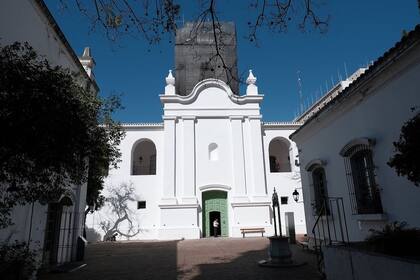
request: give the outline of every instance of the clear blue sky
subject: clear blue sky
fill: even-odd
[[[344,76],[344,64],[346,64],[348,74],[380,56],[401,38],[402,30],[412,30],[416,24],[420,23],[420,15],[416,0],[363,0],[341,1],[323,0],[322,14],[330,14],[330,25],[326,34],[320,34],[312,30],[303,33],[293,24],[286,33],[271,33],[267,31],[260,33],[259,48],[244,39],[247,29],[247,22],[251,17],[246,5],[248,1],[218,1],[224,3],[218,8],[223,11],[221,20],[235,21],[237,27],[239,70],[243,72],[253,68],[259,90],[266,96],[262,105],[263,120],[268,121],[285,121],[293,119],[299,107],[297,76],[297,71],[301,71],[302,89],[306,104],[319,94],[320,86],[325,94],[326,81],[331,87],[331,77],[337,82],[338,71]],[[138,38],[126,37],[116,43],[109,42],[102,33],[89,31],[89,22],[73,9],[61,10],[57,0],[47,0],[46,2],[72,46],[80,54],[85,46],[90,46],[97,64],[94,70],[102,95],[106,96],[111,93],[121,93],[124,109],[116,114],[116,118],[123,122],[160,122],[163,113],[158,95],[163,92],[165,84],[164,79],[169,69],[174,69],[174,47],[166,41],[147,52],[148,46]],[[182,13],[186,21],[191,20],[191,16],[196,9],[195,1],[181,1],[183,9]],[[245,90],[243,86],[241,92]]]

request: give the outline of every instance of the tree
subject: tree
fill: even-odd
[[[74,185],[80,185],[89,180],[88,201],[98,200],[103,179],[109,166],[117,164],[120,153],[117,146],[124,135],[118,124],[112,120],[112,114],[119,105],[118,99],[103,100],[90,89],[90,82],[82,77],[58,66],[51,66],[47,60],[39,56],[29,44],[14,43],[0,48],[0,120],[0,125],[3,131],[0,140],[0,229],[11,224],[10,214],[12,207],[38,201],[44,204],[58,199]]]
[[[409,120],[403,125],[401,129],[401,133],[398,142],[393,143],[395,150],[395,154],[391,158],[388,163],[390,167],[394,168],[399,176],[406,176],[408,180],[412,181],[416,186],[420,186],[420,144],[420,112],[413,117]],[[416,108],[415,107],[411,109],[413,112]]]
[[[138,33],[150,44],[159,43],[165,35],[175,35],[183,7],[194,4],[189,1],[181,4],[177,1],[171,0],[145,0],[141,1],[131,0],[93,0],[87,1],[75,0],[76,6],[81,13],[90,19],[93,29],[99,28],[104,31],[109,39],[116,40],[122,35]],[[238,4],[238,9],[250,7],[252,20],[247,23],[249,31],[247,37],[252,42],[256,42],[258,29],[266,28],[275,32],[285,32],[291,24],[297,21],[300,28],[304,29],[311,25],[320,32],[324,32],[328,26],[329,16],[320,18],[319,13],[324,1],[316,0],[249,0]],[[198,5],[198,10],[193,21],[199,25],[208,20],[213,23],[213,32],[217,33],[220,24],[220,12],[217,8],[217,0],[194,1]],[[68,8],[69,0],[59,0],[63,7]]]
[[[218,0],[201,0],[184,2],[172,0],[103,0],[99,1],[95,0],[85,1],[75,0],[77,10],[89,19],[91,23],[91,30],[100,29],[110,41],[117,41],[121,36],[130,35],[139,35],[151,46],[158,44],[167,36],[170,44],[177,31],[183,7],[197,4],[198,10],[191,20],[195,25],[191,32],[189,44],[195,45],[198,34],[210,26],[213,34],[214,53],[209,56],[207,65],[209,69],[223,69],[224,77],[232,77],[234,81],[243,82],[235,73],[235,68],[226,63],[223,50],[226,42],[225,38],[229,38],[229,34],[225,34],[222,24],[221,13],[217,6]],[[247,23],[248,32],[245,37],[252,43],[257,45],[259,30],[266,29],[275,33],[287,32],[289,26],[297,23],[298,27],[302,30],[313,28],[322,33],[328,29],[329,16],[320,16],[324,0],[249,0],[238,3],[238,9],[250,8],[250,19]],[[62,7],[67,8],[75,1],[60,0]]]

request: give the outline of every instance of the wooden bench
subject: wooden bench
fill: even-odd
[[[263,228],[242,228],[240,229],[243,235],[243,238],[245,238],[245,233],[256,233],[261,232],[263,238],[265,231],[265,229]]]
[[[309,242],[307,241],[298,241],[298,242],[302,247],[302,249],[308,249],[309,251]]]

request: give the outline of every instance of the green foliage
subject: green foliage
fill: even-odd
[[[31,279],[31,278],[37,267],[36,259],[36,253],[34,250],[30,250],[26,243],[19,243],[16,241],[13,245],[3,244],[0,248],[0,275],[2,275],[3,279]]]
[[[406,228],[407,223],[403,222],[401,223],[397,222],[393,222],[395,223],[387,224],[381,231],[371,230],[372,235],[366,239],[367,243],[372,251],[377,252],[395,256],[406,257],[420,257],[420,229],[412,228]]]
[[[88,194],[90,202],[98,199],[104,177],[110,164],[116,165],[120,154],[117,147],[123,135],[119,125],[112,120],[112,114],[120,105],[118,98],[114,97],[106,101],[97,96],[90,87],[90,81],[58,66],[51,66],[47,60],[41,57],[27,44],[14,43],[0,48],[0,123],[3,133],[0,139],[0,228],[10,225],[10,211],[15,206],[37,201],[44,203],[56,200],[69,189],[71,185],[79,185],[88,181],[88,167],[90,171]]]
[[[417,113],[414,117],[406,122],[401,129],[401,134],[398,142],[393,143],[396,152],[393,157],[389,160],[388,165],[395,169],[399,176],[405,176],[417,186],[419,186],[420,182],[420,144],[420,113]]]

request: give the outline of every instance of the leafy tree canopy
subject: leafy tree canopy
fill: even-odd
[[[10,211],[15,206],[37,201],[44,203],[55,201],[73,185],[79,185],[88,181],[88,201],[92,203],[102,199],[99,194],[110,163],[116,166],[120,153],[117,147],[123,135],[118,124],[112,120],[111,114],[120,106],[119,99],[114,97],[104,100],[97,96],[90,88],[90,81],[59,66],[51,66],[47,60],[39,56],[29,44],[14,43],[0,48],[0,120],[3,133],[0,139],[0,228],[11,224]]]
[[[420,186],[420,160],[419,162],[420,154],[420,113],[417,113],[414,117],[406,122],[401,129],[401,134],[398,142],[393,142],[395,149],[395,153],[388,163],[388,165],[394,168],[399,176],[405,176],[417,186]]]

